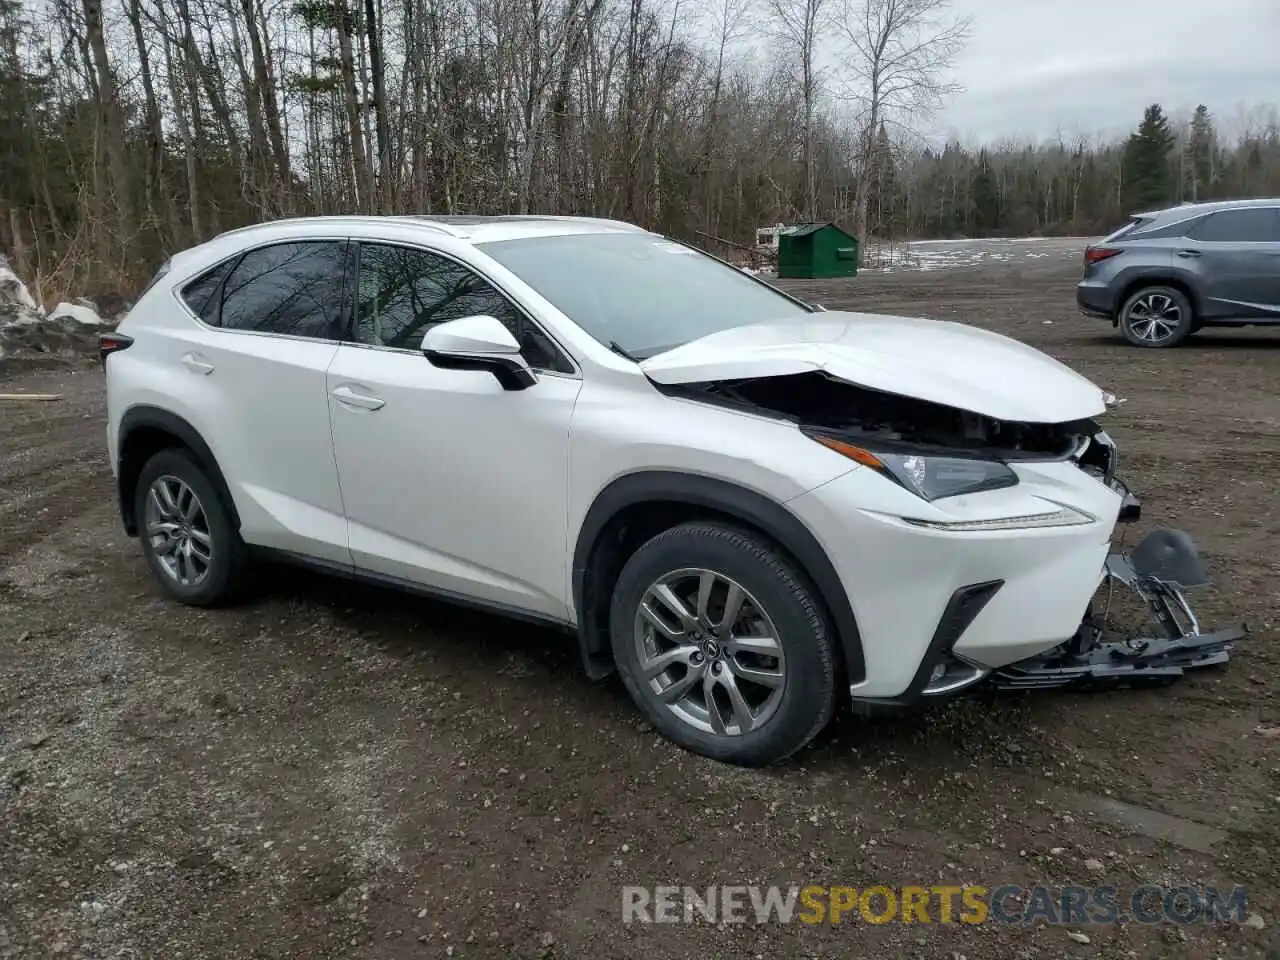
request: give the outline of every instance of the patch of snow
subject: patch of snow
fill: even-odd
[[[60,320],[69,319],[84,325],[98,326],[106,322],[99,315],[94,307],[82,300],[75,303],[60,302],[49,315],[49,320]]]
[[[37,314],[42,314],[43,310],[30,293],[27,287],[13,271],[4,256],[0,254],[0,305],[9,304],[18,307],[22,311],[28,311]]]

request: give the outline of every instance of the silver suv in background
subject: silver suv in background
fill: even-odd
[[[1085,314],[1110,319],[1130,343],[1146,347],[1173,347],[1202,327],[1280,324],[1280,199],[1257,199],[1183,205],[1132,216],[1124,226],[1085,250],[1083,275],[1077,286],[1077,303]]]

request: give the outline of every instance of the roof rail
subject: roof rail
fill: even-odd
[[[438,221],[405,216],[389,215],[352,214],[348,215],[320,215],[283,218],[261,222],[227,230],[210,238],[204,242],[255,231],[266,228],[294,224],[317,223],[365,223],[382,221],[393,219],[403,222],[410,222],[452,237],[462,237],[466,235]]]

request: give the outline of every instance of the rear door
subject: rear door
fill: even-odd
[[[201,419],[196,425],[209,444],[230,487],[241,521],[241,535],[248,542],[349,566],[345,523],[332,448],[325,374],[335,356],[343,325],[347,245],[346,239],[279,242],[258,247],[214,267],[183,287],[179,296],[201,323],[184,330],[177,357],[183,392]]]
[[[1213,317],[1260,320],[1280,320],[1280,211],[1272,207],[1244,207],[1212,213],[1202,220],[1189,233],[1190,244],[1175,249],[1175,256],[1194,261],[1203,278],[1207,315]]]

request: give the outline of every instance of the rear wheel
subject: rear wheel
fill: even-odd
[[[1121,311],[1119,327],[1122,333],[1131,344],[1144,347],[1169,347],[1179,344],[1197,328],[1192,307],[1186,296],[1174,287],[1153,286],[1140,289],[1127,300]]]
[[[183,449],[171,448],[155,453],[142,468],[135,492],[135,510],[144,557],[165,592],[181,602],[198,606],[214,606],[234,598],[246,561],[246,549],[233,525],[228,509],[200,465]]]
[[[829,721],[835,704],[836,668],[833,640],[820,601],[793,562],[755,534],[716,523],[692,522],[662,532],[639,549],[623,567],[612,597],[610,628],[614,657],[628,691],[645,715],[664,735],[686,749],[719,760],[752,766],[780,761],[806,745]]]

